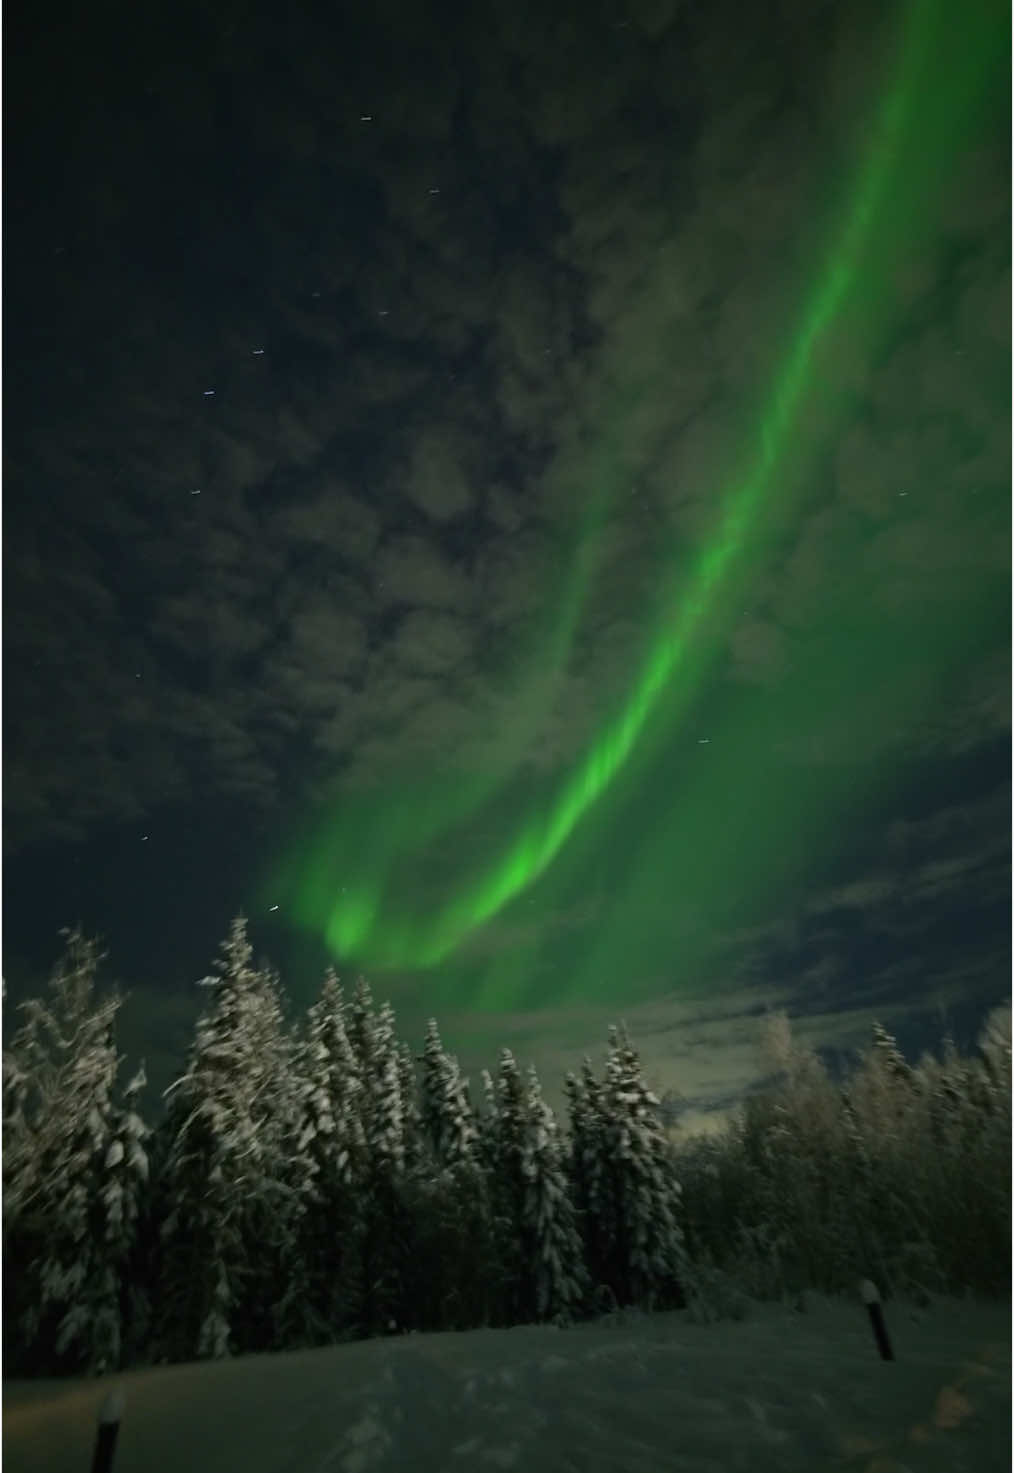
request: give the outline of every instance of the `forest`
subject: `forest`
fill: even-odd
[[[3,1346],[5,1378],[88,1375],[143,1366],[318,1346],[391,1334],[552,1323],[563,1326],[621,1309],[685,1309],[695,1321],[744,1318],[757,1302],[855,1294],[858,1281],[871,1277],[885,1296],[928,1303],[933,1295],[1011,1296],[1011,1008],[992,1010],[969,1057],[950,1040],[912,1066],[880,1023],[844,1084],[832,1082],[816,1054],[796,1044],[784,1013],[767,1020],[766,1045],[778,1068],[718,1134],[675,1139],[624,1026],[611,1028],[601,1077],[589,1061],[566,1079],[567,1124],[547,1105],[536,1072],[502,1049],[495,1074],[483,1069],[478,1100],[431,1019],[419,1055],[397,1036],[395,1012],[360,977],[349,995],[332,969],[303,1017],[289,1021],[280,975],[254,960],[245,918],[236,917],[220,950],[186,1063],[156,1124],[146,1121],[144,1066],[122,1081],[115,1026],[123,996],[99,989],[100,944],[69,930],[46,997],[25,1002],[3,1058]]]

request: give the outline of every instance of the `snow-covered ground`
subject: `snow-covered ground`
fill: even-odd
[[[924,1311],[893,1302],[884,1311],[897,1360],[880,1360],[863,1304],[813,1299],[802,1315],[778,1305],[755,1306],[746,1321],[693,1325],[684,1312],[616,1317],[568,1330],[540,1327],[402,1337],[312,1351],[146,1370],[97,1381],[10,1383],[3,1390],[3,1473],[87,1473],[98,1409],[110,1390],[120,1385],[127,1397],[113,1473],[356,1473],[517,1468],[525,1473],[627,1473],[853,1469],[871,1473],[942,1470],[988,1473],[1011,1468],[1011,1306],[941,1299]]]

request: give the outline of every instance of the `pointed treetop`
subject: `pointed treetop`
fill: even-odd
[[[874,1021],[872,1025],[872,1042],[874,1057],[880,1059],[889,1075],[896,1079],[911,1082],[914,1078],[914,1072],[908,1064],[900,1050],[895,1039],[879,1021]]]
[[[253,950],[247,936],[247,919],[241,912],[232,920],[228,936],[220,945],[221,956],[214,961],[214,970],[222,977],[239,978],[251,970]]]

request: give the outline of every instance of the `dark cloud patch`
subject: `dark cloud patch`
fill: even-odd
[[[871,851],[837,882],[811,893],[801,913],[769,928],[726,937],[722,945],[726,968],[746,982],[759,975],[781,975],[790,991],[789,1012],[814,1013],[835,1009],[847,996],[849,1009],[879,1008],[882,1015],[930,1017],[940,997],[975,999],[982,1010],[1004,997],[1009,971],[1009,938],[1002,940],[1009,909],[1009,839],[1002,816],[1009,805],[1009,788],[913,819],[894,818],[883,827],[880,859]],[[928,1046],[927,1026],[911,1024],[905,1033]]]

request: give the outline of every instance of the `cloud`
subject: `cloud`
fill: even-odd
[[[248,96],[269,192],[224,221],[212,166],[132,174],[138,143],[120,138],[103,193],[74,183],[83,225],[45,282],[52,332],[36,332],[20,406],[8,476],[26,492],[13,516],[8,661],[20,689],[9,723],[7,841],[17,847],[230,790],[268,807],[320,790],[340,770],[351,786],[453,759],[481,766],[538,703],[522,760],[548,778],[564,776],[624,701],[658,630],[658,592],[713,536],[718,502],[750,461],[759,411],[820,267],[828,171],[849,160],[883,82],[881,33],[855,17],[735,15],[691,16],[665,0],[642,0],[626,21],[501,13],[489,20],[512,65],[465,37],[469,85],[434,42],[416,69],[404,35],[378,49],[375,17],[333,75],[311,20],[305,20],[305,96],[267,80],[266,32],[214,39]],[[781,753],[806,766],[893,753],[961,754],[1004,733],[1010,718],[1003,650],[969,660],[946,706],[920,697],[856,741],[857,702],[830,699],[805,727],[795,706],[817,675],[872,647],[838,636],[857,606],[924,639],[923,670],[935,648],[925,631],[960,619],[968,588],[1006,575],[1007,422],[1000,401],[1010,270],[991,235],[1010,191],[1001,149],[983,150],[940,197],[938,222],[900,258],[884,313],[894,335],[874,353],[843,327],[821,351],[826,401],[801,416],[797,460],[770,496],[771,546],[750,567],[717,639],[730,679],[771,693],[783,718],[770,724]],[[184,286],[141,250],[121,261],[88,242],[116,240],[128,198],[138,211],[183,199],[216,223]],[[596,568],[565,669],[538,674],[570,566],[577,517],[599,492],[608,504]],[[150,81],[166,112],[154,126],[155,160],[171,160],[173,136],[202,159],[217,127],[213,85],[188,68],[197,113],[184,119],[172,67]],[[94,146],[112,113],[89,122]]]
[[[406,485],[406,493],[430,518],[439,523],[452,520],[469,510],[475,499],[470,477],[466,468],[462,466],[460,436],[457,444],[447,433],[425,427],[418,436],[412,451],[412,462]]]
[[[786,670],[785,637],[782,631],[771,622],[744,615],[733,632],[731,643],[734,676],[752,683],[765,684],[777,681]]]
[[[299,96],[279,78],[275,32],[255,19],[226,37],[213,17],[200,68],[155,67],[153,121],[124,130],[116,90],[99,90],[70,136],[59,118],[34,187],[48,195],[15,231],[17,381],[8,409],[6,843],[13,848],[83,840],[172,804],[184,815],[232,796],[244,811],[327,815],[336,793],[367,813],[412,782],[510,772],[514,782],[462,841],[477,865],[567,779],[625,705],[649,651],[668,631],[663,600],[714,538],[721,503],[755,463],[761,418],[850,206],[848,194],[895,56],[890,9],[701,7],[640,0],[617,15],[503,6],[449,38],[382,7],[351,27],[339,58],[311,17],[298,15]],[[601,1061],[608,1024],[624,1011],[653,1084],[685,1094],[693,1122],[712,1124],[765,1075],[756,1037],[762,1005],[790,1007],[802,1041],[840,1051],[861,1043],[877,1010],[910,1025],[931,992],[986,994],[1004,968],[993,920],[1009,898],[1008,790],[931,809],[939,786],[959,787],[1009,735],[1009,164],[1000,137],[939,171],[910,240],[869,262],[846,311],[815,344],[807,385],[753,538],[691,655],[703,672],[662,743],[679,756],[644,801],[645,829],[674,825],[651,870],[683,850],[684,893],[664,895],[658,934],[707,932],[692,961],[625,949],[634,1004],[581,1004],[485,1018],[441,1008],[440,1023],[474,1080],[505,1043],[536,1062],[554,1105],[586,1049]],[[539,970],[608,928],[607,898],[591,877],[578,903],[502,913],[468,940],[470,962],[532,954]],[[122,1013],[124,1037],[168,1083],[201,999],[140,985]],[[841,813],[803,834],[737,828],[736,795],[825,792]],[[554,652],[581,519],[598,496],[605,502],[588,587],[565,659]],[[735,928],[722,920],[723,887],[761,890],[765,869],[793,844],[806,847],[791,902],[766,894]],[[885,798],[881,827],[863,809],[870,774],[887,794],[927,772],[921,809]],[[426,983],[409,978],[398,1016],[421,1043]],[[615,812],[600,844],[639,875]],[[948,936],[953,917],[987,917],[974,944]],[[214,69],[227,76],[241,137],[224,120]],[[455,855],[415,855],[435,889]],[[837,846],[866,833],[865,858],[836,866]],[[186,261],[165,219],[184,221]]]
[[[326,549],[329,553],[336,553],[354,566],[370,559],[380,537],[381,522],[377,513],[368,503],[333,481],[326,479],[313,496],[282,506],[273,520],[298,547]]]
[[[472,642],[465,623],[448,616],[419,610],[411,612],[403,619],[392,642],[395,659],[408,669],[427,674],[446,674],[461,666],[471,652]]]
[[[467,608],[470,602],[471,588],[467,574],[449,558],[435,542],[420,536],[397,535],[381,546],[374,564],[374,587],[378,603],[388,607],[418,604],[429,609]]]
[[[1009,788],[996,788],[983,797],[971,801],[943,806],[921,816],[894,819],[888,825],[885,834],[885,847],[889,854],[905,860],[941,850],[952,852],[977,841],[982,832],[996,826],[1000,812],[1007,813]]]

